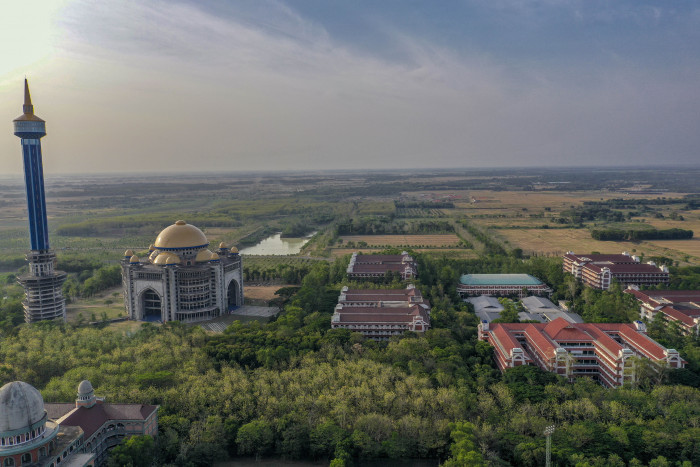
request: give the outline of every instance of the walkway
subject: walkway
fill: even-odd
[[[234,313],[221,316],[209,321],[195,323],[206,330],[219,333],[223,332],[226,327],[236,320],[245,321],[250,321],[254,319],[264,320],[278,313],[279,309],[276,307],[265,307],[259,306],[245,305],[234,310]]]

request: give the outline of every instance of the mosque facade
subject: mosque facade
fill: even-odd
[[[215,251],[209,250],[209,241],[200,229],[179,219],[175,224],[164,229],[150,248],[148,257],[140,258],[131,250],[127,250],[121,263],[125,304],[130,320],[166,322],[172,321],[193,322],[208,320],[226,314],[243,304],[242,262],[238,250],[223,243]]]

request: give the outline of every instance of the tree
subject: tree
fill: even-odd
[[[458,422],[449,424],[451,431],[450,436],[454,441],[450,448],[452,456],[443,463],[443,467],[460,467],[464,466],[477,467],[486,467],[486,463],[482,455],[477,449],[474,434],[474,425],[468,422]]]
[[[236,439],[239,454],[248,455],[253,454],[257,456],[263,455],[271,450],[274,440],[274,433],[269,423],[263,420],[254,420],[240,427],[237,434]]]
[[[153,463],[155,451],[154,446],[154,441],[152,437],[148,435],[133,436],[111,450],[109,454],[108,463],[108,467],[149,467]]]

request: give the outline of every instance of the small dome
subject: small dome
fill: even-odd
[[[214,252],[212,253],[211,254],[210,261],[218,261],[220,260],[220,256],[216,253]]]
[[[221,242],[219,245],[219,249],[228,249],[228,245],[224,242]]]
[[[43,398],[38,390],[25,382],[16,381],[8,383],[0,388],[0,433],[13,431],[27,429],[32,425],[40,421],[46,417]]]
[[[129,257],[129,258],[134,255],[134,254],[133,250],[129,249],[127,249],[124,254],[125,257]]]
[[[84,380],[79,384],[78,389],[78,395],[89,395],[90,393],[94,391],[93,387],[90,381],[88,380]]]
[[[230,253],[239,253],[239,250],[234,246],[233,245],[230,249]]]
[[[129,262],[133,264],[141,262],[138,256],[134,255],[130,258]]]
[[[181,262],[180,258],[176,255],[175,255],[168,257],[165,264],[168,265],[180,264]]]
[[[166,228],[160,233],[155,242],[155,248],[162,249],[182,249],[189,248],[206,247],[209,243],[205,235],[200,229],[179,219],[176,223]]]
[[[213,253],[207,249],[201,249],[197,254],[195,260],[197,262],[205,262],[211,260],[212,256]]]
[[[153,261],[153,264],[159,265],[174,264],[181,262],[179,258],[176,254],[168,252],[160,252]],[[168,262],[169,259],[172,262]]]

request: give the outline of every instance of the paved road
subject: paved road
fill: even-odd
[[[265,307],[259,306],[245,305],[235,310],[233,314],[221,316],[210,321],[195,323],[206,330],[219,333],[223,332],[228,325],[235,321],[245,317],[252,318],[267,318],[276,314],[280,310],[275,307]]]

